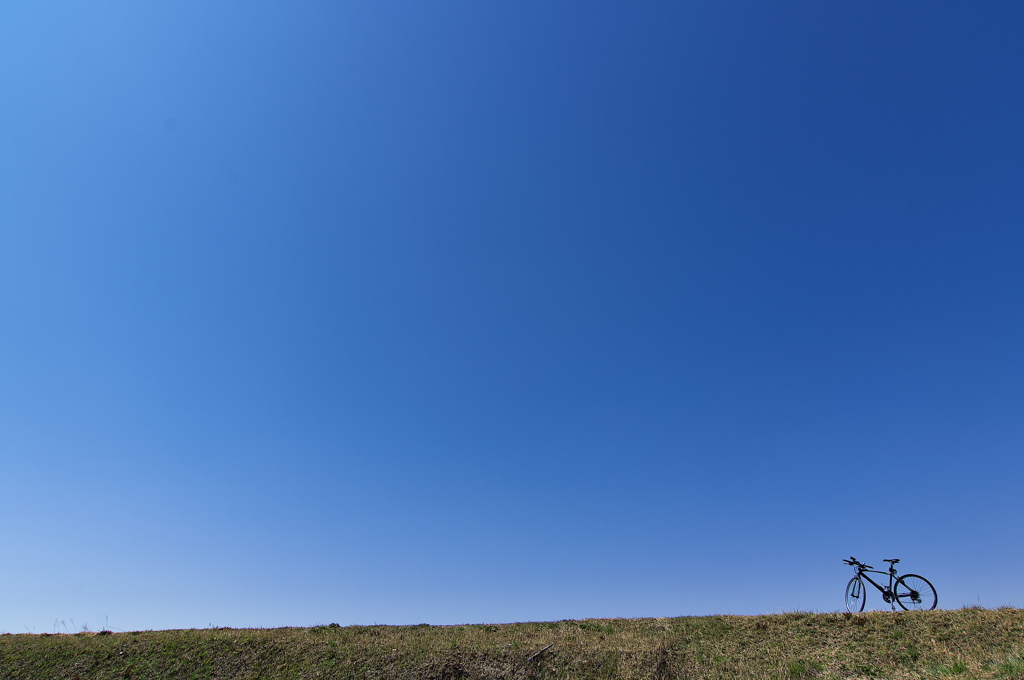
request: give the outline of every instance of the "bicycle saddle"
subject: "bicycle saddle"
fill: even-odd
[[[886,562],[890,563],[894,565],[900,562],[900,560],[898,559],[885,559],[884,562]]]

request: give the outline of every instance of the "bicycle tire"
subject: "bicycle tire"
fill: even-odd
[[[895,588],[896,602],[905,610],[934,610],[937,605],[937,592],[932,584],[925,578],[915,574],[905,574],[898,579]]]
[[[859,576],[854,576],[848,583],[845,594],[845,599],[847,611],[851,613],[862,612],[864,608],[866,599],[866,590],[863,581]]]

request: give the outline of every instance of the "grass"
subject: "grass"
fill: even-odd
[[[834,679],[901,678],[1024,679],[1024,610],[970,608],[952,611],[846,614],[793,613],[759,616],[718,616],[647,619],[619,619],[457,626],[316,626],[311,628],[186,630],[109,633],[0,635],[0,677],[13,680],[244,679],[417,678],[443,680],[479,678],[585,678],[630,679],[709,678]]]

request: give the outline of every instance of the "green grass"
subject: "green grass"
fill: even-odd
[[[588,678],[665,680],[671,678],[769,678],[774,679],[961,678],[1024,679],[1024,610],[971,608],[951,611],[847,614],[794,613],[762,616],[722,616],[646,619],[611,619],[491,625],[433,626],[325,626],[273,629],[218,629],[42,635],[0,635],[0,678],[15,680],[231,679],[412,678],[447,680],[478,678]]]

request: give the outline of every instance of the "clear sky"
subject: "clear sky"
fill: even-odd
[[[941,607],[1024,605],[1021,484],[1024,430],[1024,5],[1018,0],[978,2],[675,0],[636,3],[595,0],[246,0],[5,0],[0,6],[0,632],[51,632],[56,625],[123,630],[215,626],[454,623],[841,609],[849,554],[876,565],[889,556],[935,582]]]

